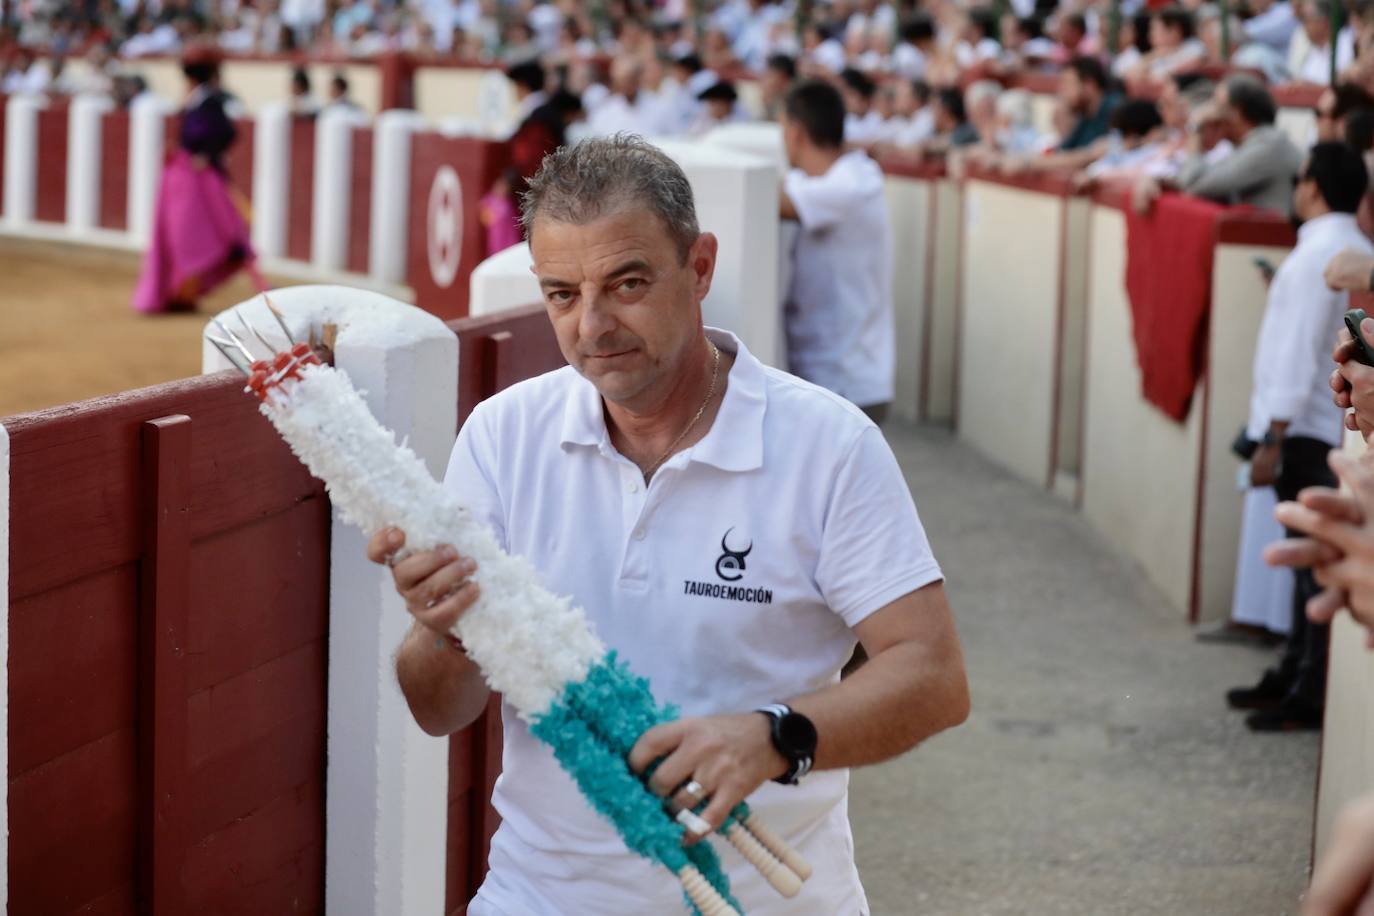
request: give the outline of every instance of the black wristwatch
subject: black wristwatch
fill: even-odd
[[[786,705],[778,703],[762,707],[756,710],[769,718],[772,744],[790,765],[788,771],[772,781],[787,785],[794,785],[812,769],[817,743],[817,731],[809,718],[794,711]]]

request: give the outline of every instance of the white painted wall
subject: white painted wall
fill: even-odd
[[[410,199],[410,155],[412,134],[424,127],[425,121],[416,112],[405,110],[390,110],[379,115],[374,126],[374,147],[371,191],[369,273],[374,279],[389,283],[402,283],[406,275],[410,206],[416,203]]]
[[[958,419],[959,436],[980,452],[1027,482],[1044,487],[1051,482],[1059,335],[1059,277],[1065,210],[1063,197],[974,180],[965,186],[962,317]]]
[[[161,177],[165,139],[165,121],[171,106],[150,94],[146,94],[134,100],[130,110],[130,135],[129,139],[127,212],[129,233],[136,246],[146,246],[150,240],[155,218],[157,195]]]
[[[543,298],[538,283],[531,270],[532,259],[528,243],[523,242],[485,259],[475,268],[470,278],[469,314],[474,317],[543,302]]]
[[[312,211],[311,262],[317,269],[340,271],[346,268],[351,214],[351,176],[354,129],[358,121],[355,115],[343,110],[336,109],[324,112],[317,120]]]
[[[915,422],[921,415],[922,368],[925,361],[928,277],[931,261],[929,257],[931,201],[933,187],[932,182],[888,175],[884,182],[894,252],[893,265],[893,283],[894,329],[897,355],[892,413],[906,422]]]
[[[291,151],[291,112],[283,102],[264,106],[257,114],[254,133],[254,164],[251,194],[253,216],[251,229],[253,245],[260,258],[284,258],[287,249]]]
[[[1123,282],[1125,266],[1125,218],[1118,208],[1095,205],[1091,215],[1084,427],[1085,443],[1082,458],[1082,511],[1089,521],[1122,553],[1140,563],[1148,577],[1179,610],[1188,608],[1195,540],[1194,531],[1202,442],[1201,384],[1185,425],[1176,423],[1143,399],[1129,306]]]
[[[3,219],[10,227],[19,227],[33,220],[36,204],[38,151],[37,146],[37,114],[47,105],[41,97],[29,96],[13,96],[8,102],[5,110],[6,126],[4,147],[5,165],[3,188]]]
[[[101,140],[103,115],[113,109],[113,102],[109,97],[93,95],[80,95],[71,100],[68,115],[68,134],[67,189],[65,218],[69,230],[75,233],[85,233],[97,228],[99,220],[102,152]]]
[[[326,874],[326,911],[351,916],[443,913],[447,832],[448,740],[426,736],[415,724],[396,683],[391,656],[407,630],[410,618],[392,584],[389,571],[365,560],[365,534],[335,519],[331,531]],[[335,362],[363,392],[374,415],[414,449],[437,478],[443,473],[456,431],[457,339],[437,317],[384,296],[345,287],[303,286],[280,289],[271,295],[299,341],[327,322],[338,325]],[[234,307],[272,340],[281,335],[259,297]],[[203,368],[208,373],[229,367],[218,351],[207,341],[203,345]]]

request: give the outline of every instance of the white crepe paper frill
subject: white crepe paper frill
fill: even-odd
[[[408,551],[428,550],[447,543],[476,562],[480,597],[459,619],[455,632],[494,690],[501,692],[527,722],[545,713],[567,684],[580,682],[607,652],[580,609],[540,587],[535,569],[525,559],[505,555],[489,532],[433,480],[420,458],[377,422],[345,374],[326,365],[304,367],[299,381],[287,380],[271,390],[261,409],[312,474],[325,482],[333,504],[345,520],[369,534],[391,525],[405,531]]]

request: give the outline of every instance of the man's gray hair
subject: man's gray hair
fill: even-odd
[[[658,217],[679,249],[679,258],[685,263],[689,251],[700,235],[692,190],[683,170],[664,152],[635,135],[619,134],[611,137],[584,140],[573,146],[564,146],[546,156],[521,199],[521,222],[528,238],[538,218],[580,225],[633,208],[644,208]]]

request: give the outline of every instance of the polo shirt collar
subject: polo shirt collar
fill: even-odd
[[[723,402],[708,434],[688,451],[689,460],[710,465],[726,471],[746,471],[761,467],[763,459],[763,422],[766,405],[766,383],[765,368],[731,332],[708,327],[706,336],[724,352],[734,353],[736,357],[728,376],[728,384]],[[602,400],[594,385],[577,373],[565,402],[561,443],[565,449],[571,446],[591,446],[609,456],[613,451],[605,421]]]

